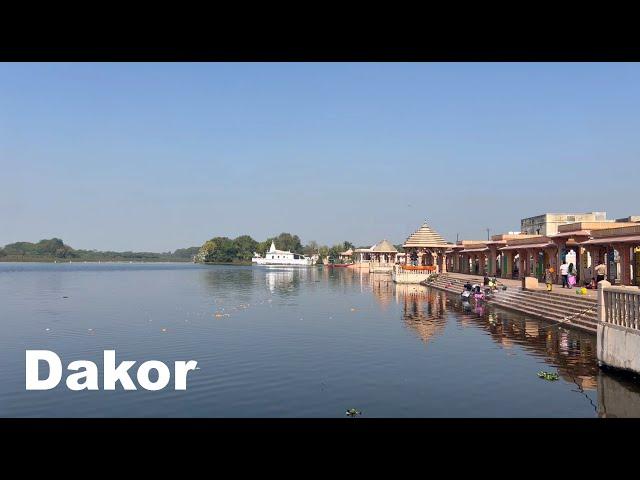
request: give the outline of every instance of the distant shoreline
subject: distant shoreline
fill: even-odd
[[[48,259],[35,258],[23,259],[2,257],[0,259],[0,263],[59,263],[63,264],[74,263],[130,263],[128,262],[137,263],[192,263],[192,261],[188,260],[171,259],[167,260],[156,259],[144,260],[117,259],[105,260],[80,260]]]
[[[253,262],[193,262],[189,260],[170,259],[164,260],[159,259],[139,260],[120,259],[102,260],[75,260],[34,258],[22,259],[2,257],[0,259],[0,263],[42,263],[75,264],[92,263],[92,264],[103,263],[177,263],[203,265],[220,265],[243,266],[251,266]]]

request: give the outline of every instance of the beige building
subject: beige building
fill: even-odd
[[[601,222],[614,221],[606,219],[606,212],[590,212],[588,213],[576,213],[572,214],[558,213],[547,213],[532,217],[525,218],[521,220],[521,233],[532,235],[555,235],[558,231],[558,227],[565,224],[581,222]]]

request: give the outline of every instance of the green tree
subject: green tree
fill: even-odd
[[[338,244],[331,247],[328,251],[328,256],[333,259],[337,259],[339,255],[343,250],[342,249],[343,245]]]
[[[213,253],[216,248],[216,244],[211,240],[207,240],[200,248],[197,257],[199,261],[204,262],[212,261]]]
[[[181,260],[183,259],[190,260],[193,256],[198,254],[200,247],[188,247],[190,248],[176,249],[172,254],[166,255],[172,257],[177,260]]]
[[[279,250],[290,251],[296,253],[301,253],[303,249],[300,238],[298,236],[283,232],[277,236],[269,238],[263,242],[260,243],[257,250],[262,256],[269,250],[272,240],[275,244],[275,248]]]
[[[319,246],[317,242],[313,240],[311,240],[303,247],[302,252],[306,255],[312,255],[318,253]]]
[[[242,235],[233,240],[236,250],[236,256],[238,260],[243,261],[250,261],[253,256],[253,254],[257,249],[259,245],[258,242],[248,235]]]
[[[293,234],[282,232],[284,233],[279,234],[275,239],[276,248],[280,250],[291,251],[291,252],[300,253],[302,250],[302,246],[300,238],[296,235],[291,235]]]
[[[227,237],[215,237],[204,244],[207,246],[207,252],[204,258],[204,261],[209,262],[232,262],[236,260],[237,256],[237,248],[234,242]]]

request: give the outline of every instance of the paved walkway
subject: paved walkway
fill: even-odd
[[[553,293],[557,293],[575,297],[594,299],[595,300],[597,296],[597,291],[588,289],[586,295],[577,295],[575,287],[570,289],[566,288],[563,288],[559,285],[553,284]],[[473,283],[477,283],[482,284],[484,277],[479,275],[465,274],[453,272],[447,272],[449,275],[464,279],[468,279]],[[498,278],[498,282],[510,288],[522,288],[522,280],[516,280]],[[538,291],[546,291],[546,285],[543,283],[539,283]]]

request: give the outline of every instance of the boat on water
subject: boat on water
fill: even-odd
[[[252,264],[267,266],[309,266],[313,265],[313,258],[305,255],[276,249],[274,241],[272,241],[269,251],[268,251],[263,258],[259,253],[254,253],[254,257],[252,259]]]

